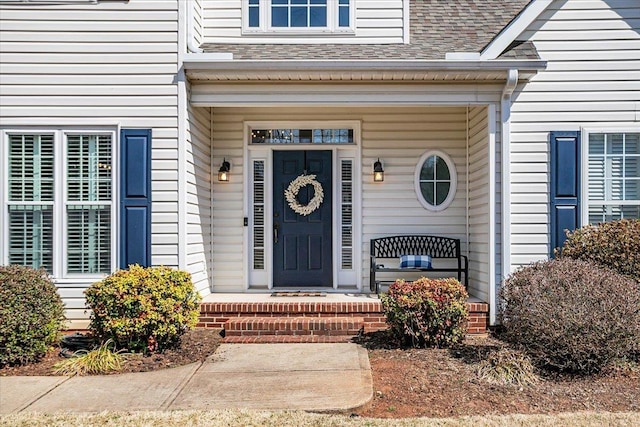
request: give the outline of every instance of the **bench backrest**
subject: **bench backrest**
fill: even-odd
[[[403,236],[394,236],[372,239],[370,251],[371,255],[380,258],[395,258],[404,255],[429,255],[434,258],[458,258],[460,255],[460,240],[456,239],[438,236],[422,235],[407,235]]]

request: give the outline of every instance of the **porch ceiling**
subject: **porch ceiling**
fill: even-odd
[[[537,60],[522,61],[516,60],[484,61],[332,61],[280,61],[208,60],[205,54],[190,54],[185,58],[184,65],[185,72],[190,81],[229,82],[264,82],[268,81],[287,82],[323,81],[360,82],[449,82],[472,83],[498,83],[506,81],[508,70],[518,68],[520,80],[527,81],[546,66],[546,62]]]

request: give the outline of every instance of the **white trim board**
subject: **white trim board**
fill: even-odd
[[[399,83],[392,85],[363,84],[359,85],[324,84],[320,86],[303,84],[289,85],[276,83],[264,84],[248,84],[238,83],[233,85],[221,84],[191,84],[191,102],[194,107],[253,107],[258,106],[266,108],[273,106],[334,106],[347,105],[351,107],[370,106],[436,106],[485,105],[500,101],[505,83],[460,85],[452,84],[407,84]]]

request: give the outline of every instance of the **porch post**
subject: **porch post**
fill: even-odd
[[[488,161],[489,167],[489,224],[488,259],[489,311],[489,324],[494,325],[496,318],[496,290],[497,286],[496,261],[496,228],[497,220],[496,197],[497,167],[496,169],[496,104],[489,104],[488,109],[488,153],[489,157]]]
[[[511,196],[510,176],[511,172],[510,126],[511,112],[511,96],[517,85],[518,79],[518,69],[510,69],[507,74],[507,80],[501,98],[501,148],[502,152],[501,163],[502,174],[501,178],[502,200],[502,212],[501,225],[502,237],[501,248],[502,278],[506,278],[511,272]],[[490,305],[490,324],[495,324],[496,319],[497,297],[495,294],[493,300]]]

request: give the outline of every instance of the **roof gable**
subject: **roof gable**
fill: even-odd
[[[531,0],[528,5],[521,10],[519,14],[500,31],[483,50],[481,54],[481,59],[488,60],[494,59],[508,51],[514,43],[519,44],[517,37],[529,27],[529,26],[554,0]]]

